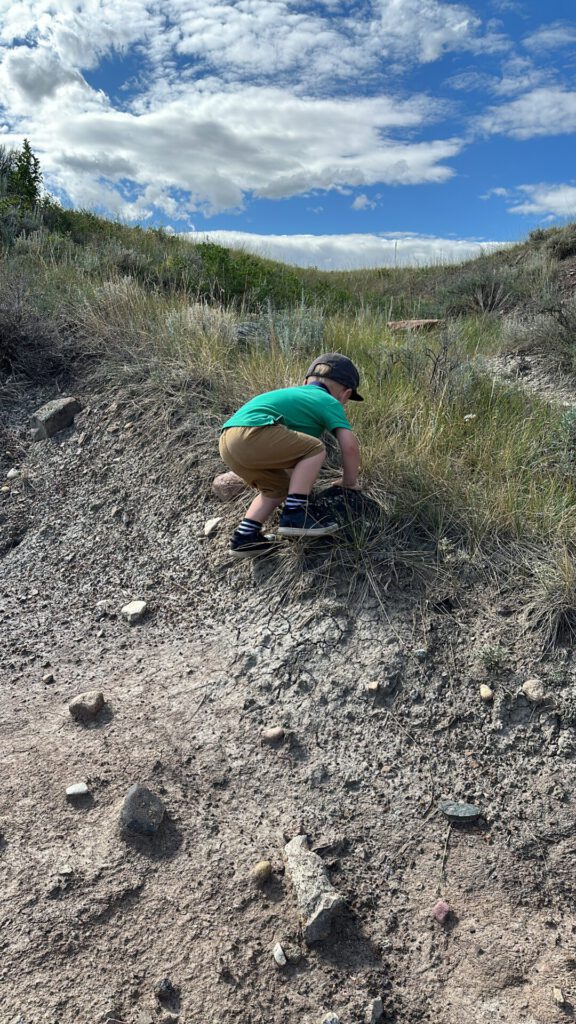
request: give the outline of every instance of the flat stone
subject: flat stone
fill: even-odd
[[[219,525],[222,521],[222,517],[215,517],[206,521],[204,528],[204,535],[208,537],[213,536],[218,530]]]
[[[524,682],[521,688],[522,692],[530,702],[535,704],[543,702],[547,696],[542,681],[537,677],[528,679]]]
[[[553,987],[553,994],[554,1002],[559,1006],[565,1006],[566,1000],[563,991],[560,987]]]
[[[66,789],[66,798],[69,802],[73,802],[76,800],[89,795],[89,791],[88,786],[84,783],[78,783],[70,785]]]
[[[83,693],[77,696],[69,703],[69,712],[76,721],[87,722],[93,720],[104,707],[104,696],[102,691],[95,690]]]
[[[482,815],[481,809],[469,803],[453,801],[443,801],[438,804],[440,810],[450,821],[457,822],[472,822]]]
[[[33,414],[31,418],[32,436],[35,441],[47,439],[62,430],[70,426],[74,421],[75,415],[81,411],[82,407],[78,400],[72,397],[67,397],[54,400],[45,404]]]
[[[380,687],[379,681],[372,681],[367,684],[366,689],[368,694],[373,695],[378,694]]]
[[[366,1024],[379,1024],[383,1019],[384,1011],[382,998],[378,997],[373,999],[367,1008],[365,1016]]]
[[[489,702],[493,700],[494,696],[494,691],[486,684],[480,684],[480,695],[481,699],[485,702]]]
[[[324,863],[320,857],[309,849],[306,836],[298,835],[285,845],[284,854],[287,870],[295,890],[299,908],[303,918],[303,937],[307,944],[321,940],[329,934],[334,918],[343,908],[345,904],[343,896],[335,890],[330,881]]]
[[[340,1018],[336,1014],[332,1012],[328,1012],[322,1019],[321,1024],[340,1024]]]
[[[270,745],[276,745],[282,743],[285,737],[285,730],[281,727],[272,727],[264,729],[261,733],[261,738],[263,743]]]
[[[393,321],[387,322],[387,328],[393,331],[402,330],[412,330],[423,331],[430,330],[443,325],[445,321],[441,319],[427,318],[412,319]]]
[[[247,485],[243,479],[231,471],[220,474],[214,478],[212,485],[212,492],[222,501],[232,501],[246,490]]]
[[[254,884],[258,886],[265,884],[272,877],[272,866],[269,860],[261,860],[251,869],[249,877]]]
[[[134,600],[122,608],[121,613],[127,622],[131,625],[135,624],[141,621],[147,610],[147,602],[140,600]]]
[[[141,835],[152,836],[158,831],[165,812],[164,806],[160,798],[146,787],[140,784],[135,784],[128,791],[124,799],[121,811],[121,821],[123,826],[127,831]]]
[[[21,475],[20,470],[15,468],[11,468],[6,474],[6,478],[9,480],[18,479]]]
[[[46,673],[42,678],[42,682],[47,685],[52,684],[55,682],[55,678],[53,673]]]

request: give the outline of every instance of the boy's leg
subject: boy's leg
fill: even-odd
[[[324,451],[318,455],[303,459],[295,465],[291,475],[290,488],[284,506],[279,525],[279,534],[289,537],[308,536],[325,536],[336,532],[339,528],[337,522],[326,517],[318,518],[310,507],[309,502],[309,497],[326,457],[326,452]]]

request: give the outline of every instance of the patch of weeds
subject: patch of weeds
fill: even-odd
[[[507,654],[506,650],[502,647],[498,645],[487,644],[481,647],[479,653],[479,658],[485,669],[489,672],[500,671],[506,666]]]

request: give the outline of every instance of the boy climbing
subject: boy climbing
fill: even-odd
[[[316,358],[307,371],[303,385],[279,389],[256,396],[244,405],[223,425],[220,440],[220,454],[225,464],[259,492],[252,502],[229,542],[230,552],[237,557],[252,557],[270,552],[276,545],[274,539],[263,534],[262,527],[275,508],[284,503],[277,532],[284,537],[320,537],[332,534],[340,528],[335,521],[315,515],[309,496],[326,457],[326,449],[320,438],[325,431],[332,433],[339,444],[342,462],[342,477],[334,482],[345,488],[358,489],[359,446],[343,408],[348,401],[364,401],[357,391],[359,372],[349,357],[336,353],[328,353]]]

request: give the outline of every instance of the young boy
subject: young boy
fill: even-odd
[[[223,426],[220,441],[220,453],[224,462],[251,486],[259,491],[233,535],[228,548],[235,557],[263,555],[275,547],[274,539],[263,535],[262,527],[275,508],[284,502],[277,533],[289,537],[302,536],[321,537],[335,532],[340,528],[335,521],[316,518],[309,502],[309,496],[326,457],[326,449],[320,438],[324,431],[332,432],[339,444],[342,460],[342,476],[336,483],[346,488],[358,489],[359,446],[343,408],[349,400],[364,401],[358,393],[359,372],[350,359],[338,353],[327,353],[317,358],[308,369],[303,385],[276,390],[257,396],[241,407]]]

